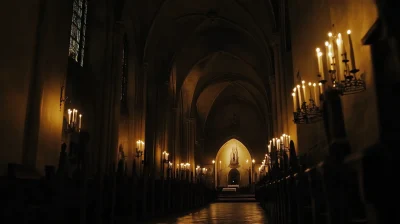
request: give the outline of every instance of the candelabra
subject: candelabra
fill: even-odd
[[[142,166],[143,162],[142,158],[144,150],[144,142],[140,140],[139,139],[136,143],[136,158],[138,158],[139,162],[139,175],[143,174],[142,173]]]
[[[82,126],[82,114],[79,114],[79,122],[78,119],[78,110],[74,109],[68,109],[68,121],[67,126],[65,131],[68,133],[72,133],[78,131],[80,131]]]
[[[162,154],[161,162],[162,168],[162,175],[164,178],[165,168],[165,164],[167,164],[168,165],[167,170],[168,173],[169,171],[169,166],[170,162],[168,158],[169,156],[169,152],[168,154],[165,150]]]
[[[366,90],[366,84],[362,77],[357,77],[357,73],[360,71],[356,67],[355,57],[354,52],[353,45],[351,37],[351,31],[347,30],[348,39],[350,52],[350,61],[347,57],[347,53],[341,33],[335,34],[331,32],[328,33],[329,41],[325,41],[326,51],[326,59],[328,71],[331,80],[331,84],[332,88],[337,89],[342,95],[346,95],[361,92]],[[324,69],[322,63],[322,53],[319,48],[317,48],[318,68],[320,74],[324,74]],[[336,58],[342,57],[341,63],[336,64]]]
[[[294,110],[294,121],[296,124],[313,123],[318,121],[322,119],[322,110],[320,109],[321,101],[322,87],[324,82],[322,81],[318,83],[318,91],[317,88],[317,84],[309,82],[307,87],[305,80],[301,81],[301,85],[299,84],[294,88],[292,94],[293,98]]]

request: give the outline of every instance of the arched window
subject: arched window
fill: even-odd
[[[83,66],[85,44],[86,29],[87,11],[88,5],[86,0],[73,0],[73,9],[71,29],[70,36],[69,57],[70,57],[77,62],[82,66]]]
[[[129,45],[126,33],[124,36],[124,39],[123,54],[122,59],[122,70],[121,89],[121,105],[125,107],[126,107],[127,102],[128,76],[128,67]]]

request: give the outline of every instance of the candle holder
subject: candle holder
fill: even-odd
[[[144,142],[140,140],[139,140],[135,143],[137,143],[136,152],[136,156],[134,157],[138,158],[139,162],[139,175],[143,174],[142,173],[142,166],[144,162],[142,159],[142,158],[144,151]]]
[[[343,53],[342,55],[343,59],[342,61],[345,67],[344,74],[345,79],[338,83],[337,87],[336,88],[341,94],[342,95],[348,95],[365,91],[366,89],[366,85],[365,80],[361,79],[363,77],[357,78],[357,74],[360,70],[355,68],[350,70],[349,64],[349,60],[347,58],[347,53]]]
[[[294,123],[299,124],[305,124],[314,123],[322,120],[322,112],[320,108],[321,103],[322,99],[321,97],[323,90],[323,85],[325,82],[325,80],[321,80],[318,84],[309,82],[307,86],[305,80],[301,81],[301,85],[299,84],[294,88],[292,93],[294,106],[295,111],[293,112],[294,116]]]
[[[78,116],[78,110],[74,109],[68,109],[67,112],[68,112],[68,116],[67,125],[65,131],[65,132],[69,134],[71,133],[78,132],[76,131],[80,132],[82,125],[82,114],[79,114]],[[79,116],[79,120],[78,118]]]

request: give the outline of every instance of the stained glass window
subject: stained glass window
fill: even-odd
[[[121,90],[121,102],[122,104],[126,104],[127,100],[127,93],[128,75],[128,62],[129,46],[126,34],[124,37],[124,43],[122,61],[122,71]]]
[[[73,0],[73,11],[71,27],[70,39],[69,56],[77,62],[82,66],[83,66],[84,53],[85,43],[86,25],[87,13],[87,6],[88,8],[87,0]]]

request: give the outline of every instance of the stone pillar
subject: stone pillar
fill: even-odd
[[[171,110],[170,119],[171,119],[170,124],[171,124],[169,128],[169,148],[171,152],[170,158],[171,158],[173,164],[172,169],[172,176],[175,176],[176,165],[178,161],[177,139],[177,123],[178,109],[175,107],[174,106]]]
[[[196,137],[196,123],[194,118],[189,118],[188,121],[188,163],[192,164],[191,165],[190,168],[191,168],[190,172],[195,172],[195,168],[196,164],[195,163],[194,156]]]
[[[278,81],[277,84],[279,85],[280,93],[280,100],[279,98],[280,105],[280,109],[281,125],[280,134],[287,133],[288,131],[288,118],[287,114],[288,106],[288,96],[291,96],[290,91],[288,92],[286,88],[286,79],[285,72],[283,68],[282,56],[282,52],[284,48],[281,44],[275,44],[274,49],[275,61],[276,61],[275,65],[275,69]]]

